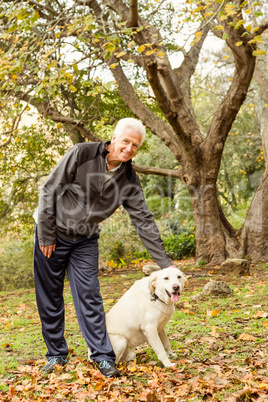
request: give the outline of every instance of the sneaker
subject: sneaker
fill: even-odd
[[[53,371],[55,365],[59,365],[64,366],[67,362],[67,360],[61,357],[52,357],[54,358],[50,358],[47,364],[42,368],[43,373],[49,373]]]
[[[121,375],[120,371],[116,368],[114,364],[105,360],[99,363],[98,364],[99,369],[103,376],[105,376],[109,378],[112,377],[120,377]]]

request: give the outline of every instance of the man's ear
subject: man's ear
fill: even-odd
[[[156,285],[157,276],[155,274],[151,274],[149,278],[149,289],[152,294],[155,291]]]

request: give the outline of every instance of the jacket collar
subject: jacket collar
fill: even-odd
[[[107,149],[107,145],[111,143],[111,141],[104,141],[106,142],[101,142],[100,145],[99,151],[101,156],[104,158],[109,154],[109,151]]]

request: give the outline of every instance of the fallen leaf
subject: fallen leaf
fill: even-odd
[[[268,315],[268,313],[262,311],[258,311],[252,316],[250,317],[253,318],[258,318],[256,319],[262,318],[266,318]]]
[[[251,341],[256,341],[257,338],[249,334],[245,333],[242,334],[241,333],[238,339],[240,340]]]
[[[218,315],[219,315],[220,311],[221,310],[212,310],[214,311],[207,310],[207,316],[210,317],[214,317]]]
[[[217,338],[219,337],[219,334],[217,332],[217,327],[213,326],[212,329],[212,335]]]

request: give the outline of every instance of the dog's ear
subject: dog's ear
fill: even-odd
[[[150,292],[153,293],[155,291],[156,285],[157,276],[153,273],[149,276],[149,284],[148,284]]]

